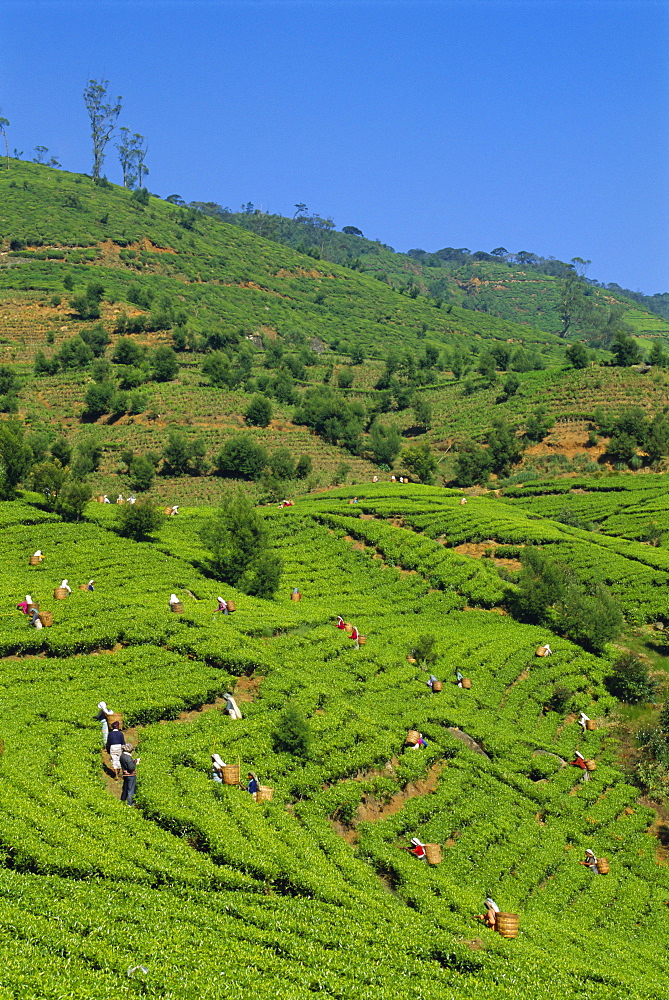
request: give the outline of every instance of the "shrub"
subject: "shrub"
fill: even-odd
[[[268,426],[272,418],[272,406],[270,400],[265,396],[261,394],[255,394],[252,399],[244,414],[246,422],[255,426],[264,427]]]
[[[650,677],[648,665],[638,656],[629,650],[618,657],[613,663],[611,673],[604,679],[606,686],[610,693],[619,700],[631,704],[635,704],[652,700],[657,690],[657,682]]]
[[[307,759],[310,755],[312,740],[311,728],[307,720],[297,707],[289,705],[280,717],[272,738],[274,749],[278,752],[286,752],[303,759]]]
[[[268,456],[264,447],[256,443],[250,435],[240,434],[229,439],[224,445],[215,460],[217,471],[223,476],[257,479],[268,462]]]

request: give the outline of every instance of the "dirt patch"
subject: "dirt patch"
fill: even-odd
[[[420,779],[407,785],[387,801],[381,801],[372,795],[362,797],[351,828],[361,821],[372,822],[384,819],[401,811],[407,801],[415,797],[429,794],[435,791],[437,787],[439,775],[446,765],[447,761],[438,761],[432,766],[424,779]]]
[[[453,548],[455,552],[479,559],[492,553],[492,560],[495,565],[500,566],[504,566],[510,569],[517,570],[521,568],[520,562],[516,559],[501,557],[495,557],[495,553],[500,544],[494,540],[488,540],[478,543],[463,543]]]
[[[254,676],[248,677],[243,674],[237,681],[233,690],[233,695],[238,702],[253,702],[257,696],[260,685],[265,676]]]
[[[354,539],[352,536],[348,535],[343,540],[350,544],[352,548],[358,551],[366,552],[366,546],[364,542]]]

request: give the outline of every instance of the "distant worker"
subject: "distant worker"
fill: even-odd
[[[219,596],[217,599],[218,604],[216,612],[221,612],[225,615],[228,615],[230,613],[229,611],[227,602],[223,598]]]
[[[587,722],[591,721],[587,715],[582,711],[578,720],[578,724],[582,727],[584,734],[587,730]]]
[[[467,499],[466,497],[462,497],[460,501],[460,505],[463,506],[467,504]]]
[[[570,765],[578,767],[583,772],[582,779],[586,783],[589,779],[589,774],[584,757],[580,752],[575,750],[574,750],[575,758],[570,763]]]
[[[131,752],[133,748],[131,744],[124,744],[119,759],[123,779],[123,783],[121,797],[121,801],[126,803],[128,806],[132,806],[136,787],[136,768],[141,758],[134,759]]]
[[[594,853],[591,849],[586,849],[585,854],[585,859],[578,863],[588,867],[593,874],[599,874],[598,860]]]
[[[544,646],[544,656],[548,656],[552,655],[553,652],[550,646],[549,646],[547,642]]]
[[[171,507],[170,514],[169,516],[176,516],[178,513],[179,508],[178,505],[175,505]]]
[[[242,714],[232,694],[227,692],[224,694],[225,702],[225,710],[231,719],[242,720]]]
[[[124,503],[124,499],[122,495],[120,493],[117,497],[116,503],[118,504],[122,504]]]
[[[375,475],[372,480],[373,483],[377,483],[378,481],[378,476]]]
[[[33,555],[34,560],[35,558],[37,559],[41,562],[46,557],[42,554],[41,550],[37,550]]]
[[[115,777],[118,778],[121,772],[120,761],[120,756],[126,741],[119,721],[114,721],[108,734],[106,745],[106,750],[110,757],[111,766],[115,773]]]
[[[94,591],[94,580],[90,579],[87,584],[86,587],[87,591],[92,592]]]
[[[355,645],[355,649],[360,649],[359,636],[358,630],[354,625],[350,634],[350,638],[354,641]]]
[[[455,673],[457,684],[458,687],[462,688],[463,684],[464,676],[459,669],[456,668]]]
[[[414,856],[421,860],[427,861],[425,846],[419,839],[415,837],[411,839],[411,847],[407,848]]]
[[[338,617],[337,615],[337,623],[336,627],[341,630],[344,630],[346,627],[346,623],[343,617],[339,615]]]
[[[173,593],[170,595],[169,604],[171,609],[173,605],[177,605],[181,603],[178,597]]]
[[[417,741],[412,745],[411,749],[418,749],[427,746],[429,742],[425,738],[422,733],[419,732]]]
[[[496,926],[496,917],[499,912],[499,908],[495,901],[490,897],[486,897],[484,901],[485,913],[477,915],[477,918],[483,921],[489,928],[494,930]]]
[[[70,587],[67,579],[63,579],[60,585],[60,589],[65,589],[69,596],[72,592],[72,591],[71,587]]]
[[[435,675],[431,674],[427,683],[427,686],[432,690],[435,683],[438,683],[438,679]]]
[[[396,477],[393,475],[391,475],[390,480],[392,482],[396,482]]]
[[[133,504],[136,503],[136,498],[134,495],[130,495],[132,496],[129,496],[127,501],[129,504]]]
[[[225,761],[222,760],[218,754],[214,753],[211,755],[212,765],[212,780],[217,783],[223,784],[223,777],[222,773],[223,769],[226,765]]]
[[[111,502],[106,494],[104,495],[103,496],[103,503],[109,504]]]
[[[248,776],[247,791],[252,795],[255,800],[259,787],[259,781],[256,774],[253,772],[248,772]]]
[[[101,723],[102,745],[106,747],[107,738],[109,734],[109,717],[115,713],[108,709],[106,702],[102,701],[98,703],[98,713],[95,718],[95,720]]]
[[[38,629],[42,629],[43,625],[40,615],[36,607],[33,607],[31,611],[30,625]]]
[[[25,599],[16,606],[23,614],[28,615],[30,614],[29,605],[32,605],[34,603],[30,594],[25,595]]]

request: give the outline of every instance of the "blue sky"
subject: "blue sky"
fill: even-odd
[[[90,138],[82,92],[88,79],[109,79],[109,95],[124,97],[120,123],[148,137],[149,189],[162,196],[177,192],[186,200],[210,200],[235,209],[248,201],[265,210],[292,215],[296,202],[401,250],[450,246],[489,250],[499,246],[567,259],[577,256],[592,260],[587,276],[649,293],[669,291],[669,5],[662,0],[449,0],[273,0],[0,0],[0,113],[10,120],[9,143],[30,158],[35,144],[47,145],[67,170],[91,172]],[[111,181],[121,181],[116,152],[110,144],[104,170]]]

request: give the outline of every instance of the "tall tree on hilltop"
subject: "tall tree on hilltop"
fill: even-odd
[[[9,165],[8,142],[6,132],[6,128],[9,127],[10,123],[8,119],[0,116],[0,135],[4,136],[6,151],[6,155],[7,169],[9,169]]]
[[[83,97],[90,120],[91,126],[91,137],[93,141],[93,167],[92,176],[94,181],[99,181],[101,168],[104,160],[104,151],[113,133],[115,125],[122,108],[122,97],[118,96],[115,104],[107,101],[107,89],[109,81],[105,80],[97,81],[91,78],[84,90]]]

